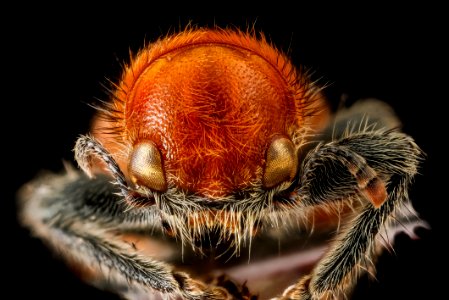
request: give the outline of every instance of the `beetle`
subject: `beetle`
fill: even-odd
[[[84,279],[100,288],[111,290],[129,299],[164,296],[188,299],[253,299],[257,298],[294,299],[328,299],[349,297],[359,277],[366,272],[374,273],[376,259],[385,247],[391,247],[389,237],[402,228],[409,230],[423,224],[409,201],[408,190],[423,158],[423,153],[412,137],[400,131],[400,122],[389,105],[373,99],[362,100],[333,114],[329,110],[320,87],[303,68],[296,68],[285,54],[267,41],[263,35],[231,29],[189,28],[178,33],[166,36],[143,48],[124,69],[120,81],[113,86],[110,100],[100,104],[90,133],[80,136],[73,149],[80,171],[68,165],[63,173],[42,175],[24,186],[19,193],[21,222],[81,272]]]

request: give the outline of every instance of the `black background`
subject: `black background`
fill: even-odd
[[[243,29],[254,24],[256,29],[262,31],[280,48],[289,52],[295,64],[311,67],[326,82],[331,83],[326,92],[332,106],[336,107],[343,96],[349,104],[360,98],[375,97],[390,103],[404,123],[404,131],[413,136],[428,156],[409,194],[420,215],[431,224],[432,230],[418,230],[420,240],[411,240],[404,235],[397,236],[395,253],[382,256],[378,265],[377,282],[363,277],[356,290],[355,299],[415,299],[421,293],[431,299],[441,292],[446,293],[446,250],[440,241],[446,238],[446,210],[447,195],[442,171],[447,167],[446,159],[436,153],[445,139],[447,128],[443,105],[447,100],[447,94],[443,94],[444,80],[442,46],[447,34],[437,13],[439,8],[428,9],[404,7],[395,11],[389,8],[348,10],[343,13],[335,11],[325,14],[320,10],[300,10],[293,16],[218,16],[212,17],[188,16],[158,16],[158,11],[140,11],[139,17],[131,18],[140,8],[115,7],[114,12],[86,13],[64,9],[57,13],[39,13],[24,15],[15,10],[13,21],[3,24],[3,72],[2,103],[2,146],[4,163],[1,209],[5,226],[2,247],[6,254],[4,271],[7,276],[5,290],[13,292],[15,298],[23,298],[30,292],[35,298],[66,299],[84,297],[98,299],[117,299],[112,295],[103,293],[80,282],[39,240],[34,239],[16,223],[15,193],[21,185],[31,179],[42,169],[61,171],[63,159],[73,161],[72,148],[78,135],[87,132],[93,111],[87,104],[96,98],[106,99],[106,94],[101,85],[108,78],[116,80],[120,74],[121,63],[129,58],[129,50],[136,52],[147,41],[152,41],[171,30],[177,31],[190,21],[197,26],[236,26]],[[436,275],[434,269],[439,269],[443,275]]]

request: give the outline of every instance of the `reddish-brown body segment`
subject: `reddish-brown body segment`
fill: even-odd
[[[110,136],[97,130],[97,136],[113,154],[122,168],[126,171],[127,156],[136,142],[149,140],[156,144],[162,156],[165,174],[168,184],[197,194],[214,198],[222,197],[260,181],[262,177],[266,151],[273,137],[279,135],[293,139],[294,133],[303,127],[314,127],[319,119],[309,115],[310,107],[317,106],[319,95],[310,96],[310,87],[296,71],[287,59],[262,38],[257,40],[253,35],[237,31],[217,30],[189,30],[160,40],[141,51],[126,69],[117,90],[113,104],[113,118],[106,122],[116,123],[108,126],[116,129],[115,135],[121,148],[110,141]]]

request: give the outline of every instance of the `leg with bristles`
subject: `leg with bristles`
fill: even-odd
[[[301,206],[318,205],[333,205],[337,203],[356,199],[354,213],[347,221],[336,237],[329,250],[314,269],[311,274],[289,288],[280,299],[337,299],[346,295],[359,275],[364,271],[375,258],[378,247],[376,238],[381,230],[386,228],[408,204],[408,186],[416,172],[421,155],[421,151],[411,138],[404,134],[395,131],[377,130],[362,130],[324,145],[319,145],[308,154],[304,161],[297,199]]]
[[[180,296],[185,299],[227,299],[231,297],[224,288],[207,285],[191,278],[187,274],[174,270],[170,265],[142,255],[130,244],[117,238],[118,232],[126,230],[131,232],[154,226],[157,232],[160,221],[157,211],[149,209],[128,211],[117,187],[110,183],[111,177],[100,175],[90,178],[74,170],[68,170],[65,175],[46,175],[27,185],[21,192],[21,220],[33,229],[33,233],[56,250],[72,264],[87,269],[95,275],[94,285],[107,289],[111,288],[115,291],[124,294],[136,291],[140,294],[149,295],[160,293],[165,295]]]

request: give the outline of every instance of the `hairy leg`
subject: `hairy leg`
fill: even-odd
[[[344,130],[337,128],[336,140],[325,144],[321,144],[310,151],[304,161],[297,197],[300,207],[315,206],[335,206],[339,203],[353,201],[354,215],[348,220],[344,220],[344,225],[328,251],[311,274],[292,286],[283,294],[282,299],[329,299],[344,297],[351,288],[358,275],[371,267],[379,248],[378,241],[379,233],[401,218],[405,209],[411,209],[408,200],[408,187],[417,170],[421,155],[421,151],[411,138],[402,133],[384,129],[377,129],[376,125],[363,124],[362,119],[352,118],[349,113],[347,119],[355,120],[357,126]],[[344,118],[339,122],[344,122]]]
[[[225,299],[229,296],[223,288],[208,286],[192,279],[186,274],[173,270],[170,265],[140,255],[131,244],[126,243],[117,238],[115,230],[139,229],[139,225],[149,227],[153,221],[156,225],[158,218],[157,212],[148,209],[139,211],[127,211],[125,204],[116,193],[118,191],[109,183],[110,178],[103,176],[91,179],[80,173],[69,169],[66,175],[47,175],[24,187],[20,194],[21,204],[21,221],[32,229],[34,234],[41,238],[60,253],[69,262],[79,264],[84,268],[90,269],[101,276],[94,281],[96,285],[103,288],[112,288],[117,292],[126,293],[130,290],[142,291],[148,295],[156,291],[163,294],[180,295],[186,299]]]

